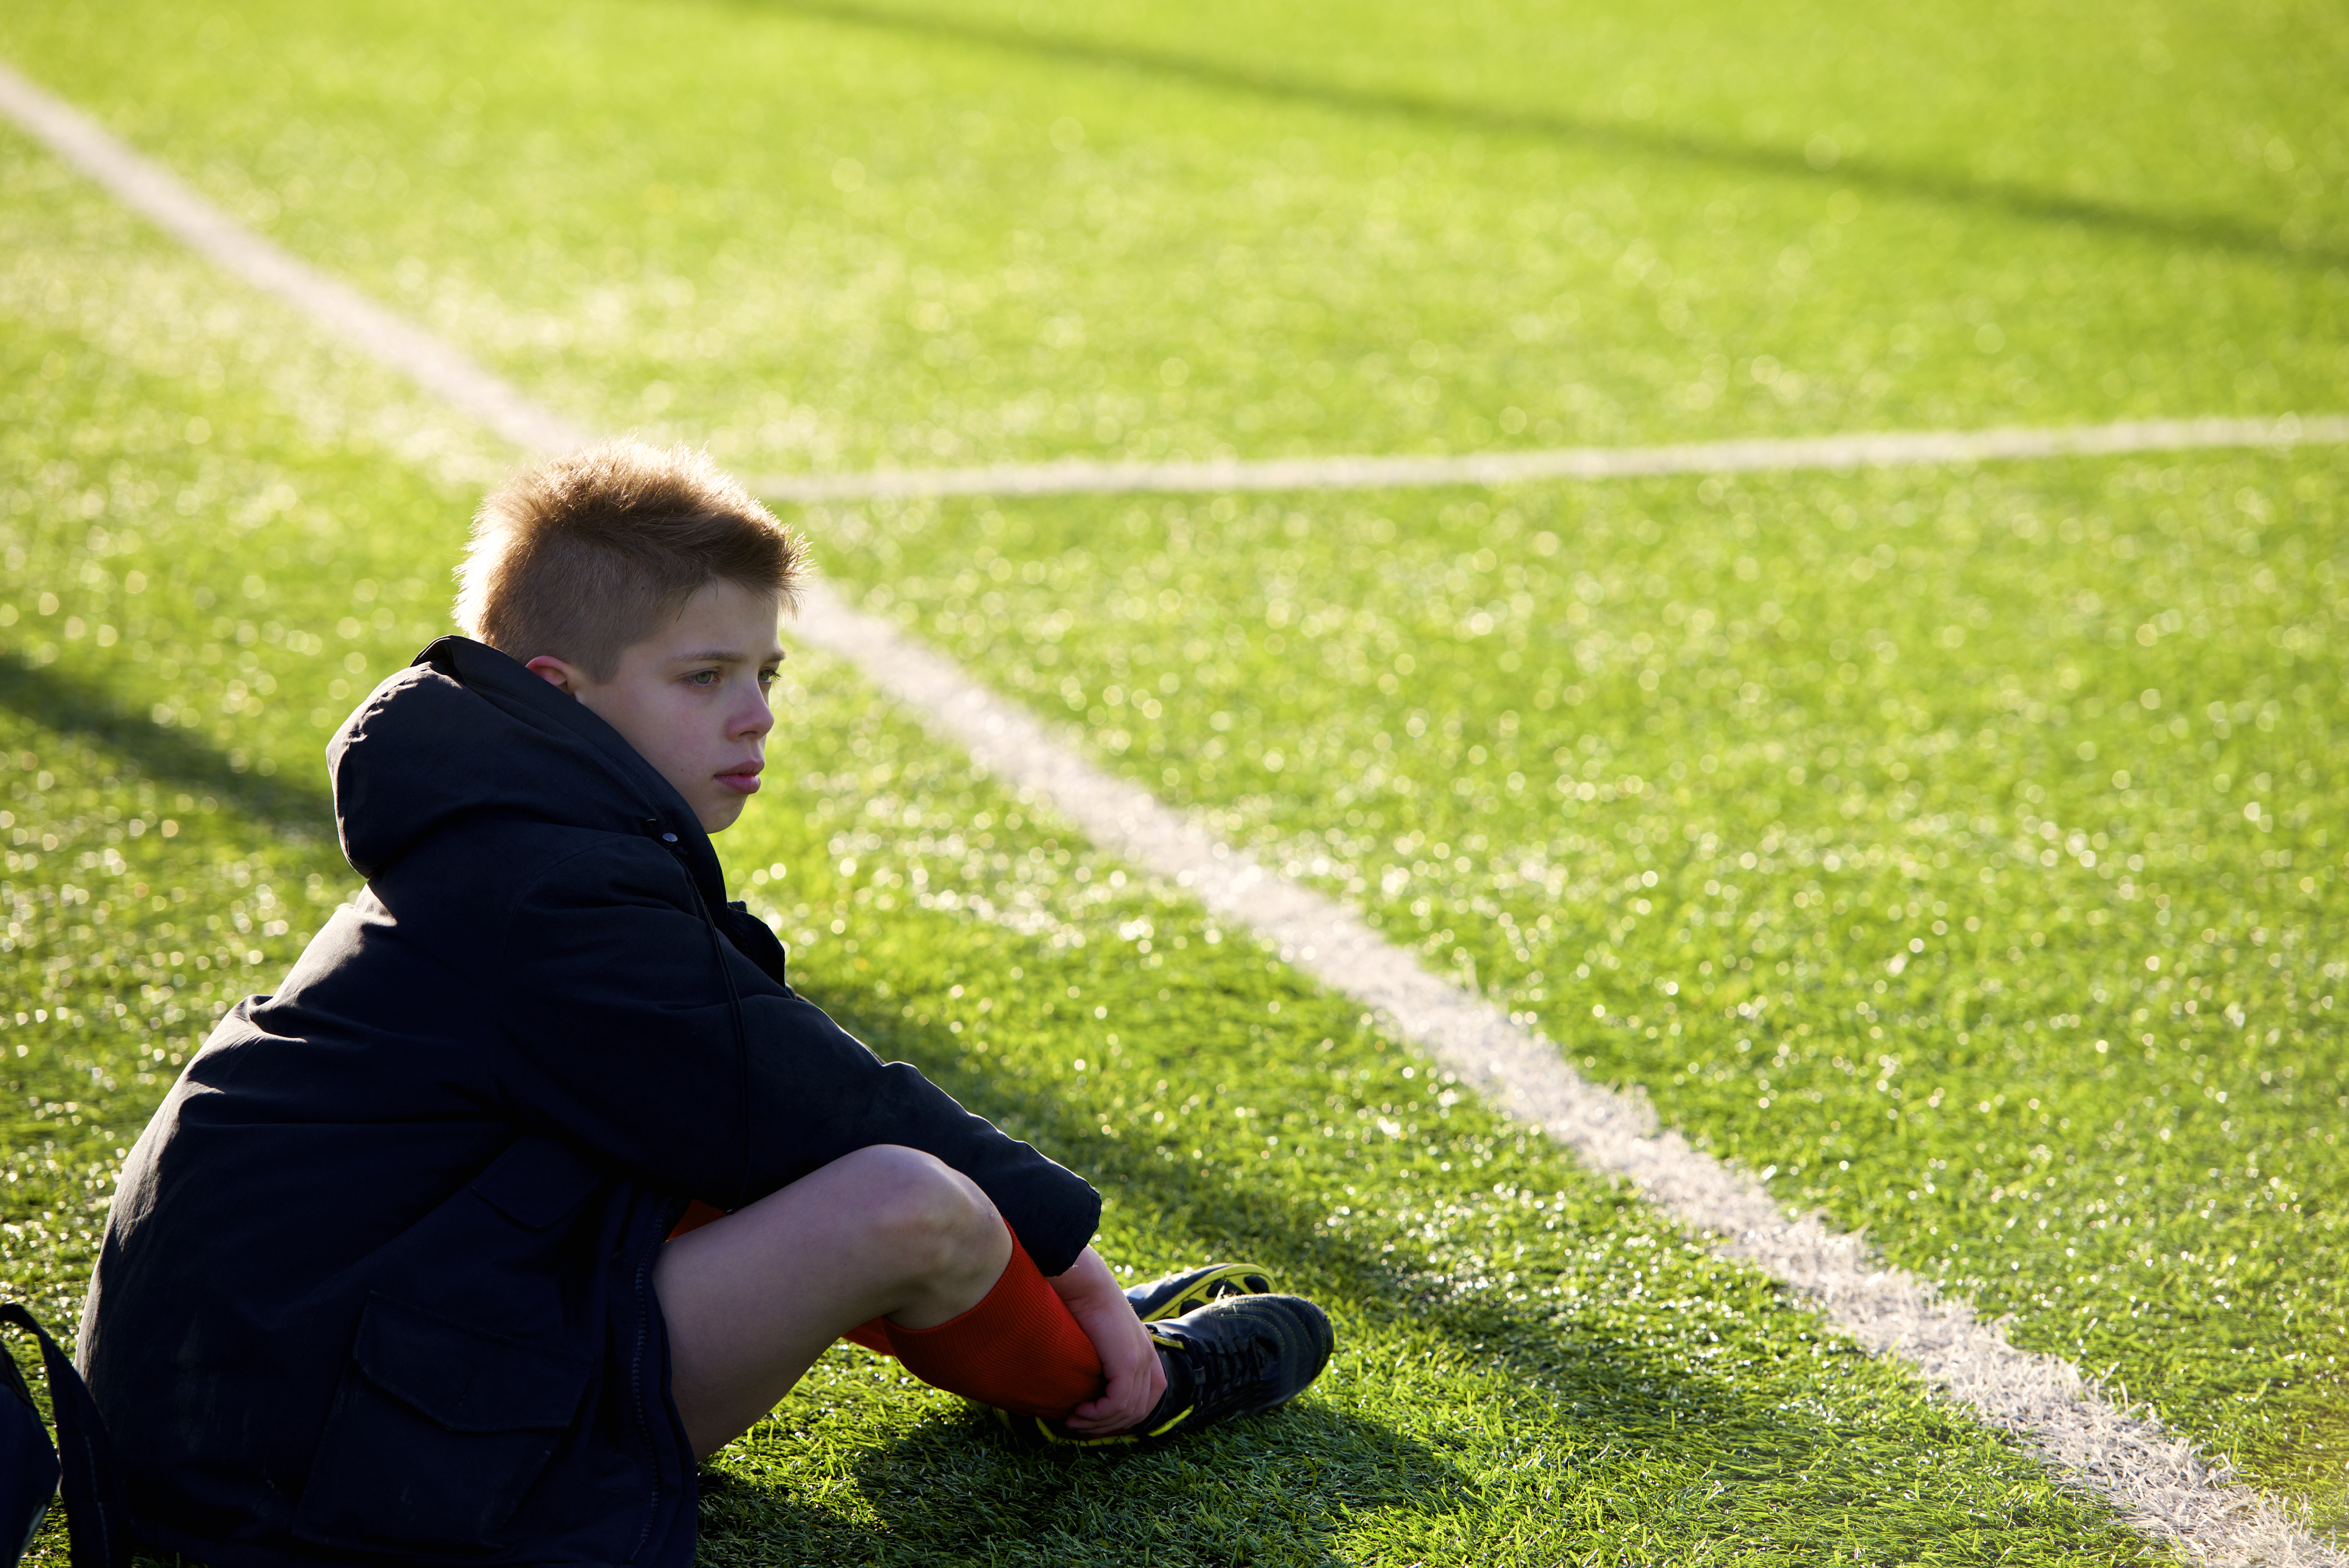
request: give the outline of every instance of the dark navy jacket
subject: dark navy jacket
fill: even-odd
[[[1084,1181],[966,1111],[905,1064],[885,1064],[784,984],[784,951],[761,921],[728,903],[711,844],[675,790],[597,716],[498,652],[447,637],[373,693],[328,748],[344,849],[368,885],[316,934],[274,996],[248,998],[219,1025],[144,1131],[122,1172],[82,1327],[81,1355],[147,1540],[214,1563],[689,1563],[695,1508],[694,1463],[668,1393],[666,1336],[648,1278],[657,1250],[688,1197],[737,1208],[857,1148],[889,1142],[928,1150],[985,1189],[1046,1274],[1067,1268],[1093,1233],[1100,1200]]]

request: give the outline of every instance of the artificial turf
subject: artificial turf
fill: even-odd
[[[2003,25],[1972,6],[1806,5],[1795,16],[1710,0],[1661,26],[1649,8],[1302,6],[1278,19],[1024,5],[647,4],[169,6],[25,4],[0,23],[0,52],[172,165],[254,226],[420,318],[585,422],[678,433],[753,471],[1052,457],[1436,449],[2324,407],[2339,397],[2349,237],[2336,198],[2349,164],[2337,88],[2349,27],[2329,8],[2147,4],[2121,27],[2099,7],[2039,8]]]
[[[1167,889],[1144,885],[919,733],[831,661],[802,653],[787,668],[768,794],[721,843],[739,886],[789,939],[799,983],[860,1032],[1102,1183],[1105,1248],[1136,1274],[1242,1253],[1330,1304],[1345,1346],[1322,1385],[1290,1411],[1148,1455],[1067,1457],[1011,1449],[956,1401],[904,1385],[892,1366],[842,1349],[707,1472],[709,1562],[1618,1562],[1623,1555],[1775,1562],[2124,1562],[2150,1554],[2094,1501],[2064,1491],[2028,1455],[1930,1397],[1900,1365],[1866,1357],[1767,1279],[1722,1264],[1624,1191],[1485,1111],[1368,1022]],[[354,880],[334,848],[318,758],[333,683],[388,671],[431,631],[469,499],[269,387],[317,383],[207,373],[232,351],[261,369],[312,352],[289,323],[117,222],[19,144],[0,139],[9,284],[0,294],[2,603],[16,612],[0,691],[9,996],[0,1281],[58,1326],[71,1326],[121,1150],[221,1009],[273,980]],[[363,580],[389,618],[349,615]],[[352,369],[343,389],[367,407],[381,389]],[[64,1561],[54,1522],[31,1560]]]
[[[1774,1191],[1872,1234],[1892,1258],[2017,1319],[2018,1341],[2064,1355],[2335,1520],[2349,1458],[2349,1040],[2338,1022],[2348,909],[2337,815],[2345,744],[2337,671],[2349,577],[2340,519],[2349,457],[2311,454],[2042,464],[1973,472],[1683,481],[1509,493],[1122,502],[972,502],[830,512],[811,526],[856,548],[839,566],[880,607],[1067,725],[1067,739],[1358,906],[1430,964],[1537,1018],[1587,1073],[1643,1086],[1666,1120],[1771,1178]]]
[[[2315,5],[1974,8],[1553,12],[1535,6],[1183,14],[1028,4],[936,8],[766,5],[11,9],[0,55],[94,110],[257,226],[419,317],[584,421],[690,437],[750,471],[1028,457],[1426,449],[2333,407],[2349,365],[2341,17]],[[834,572],[1071,727],[1079,745],[1374,911],[1392,933],[1536,1014],[1591,1074],[1645,1086],[1671,1120],[1987,1305],[2333,1522],[2344,1511],[2342,1080],[2338,697],[2340,465],[2321,452],[1400,496],[842,509],[809,520]],[[481,439],[181,260],[47,162],[11,151],[6,167],[11,707],[62,737],[18,746],[17,853],[158,867],[137,918],[140,1016],[187,1031],[243,981],[199,968],[182,910],[225,888],[265,971],[338,873],[274,870],[251,856],[342,706],[434,629],[463,509],[447,482],[492,464]],[[103,773],[126,737],[181,836],[160,843],[38,784],[59,744]],[[18,1042],[101,1029],[82,966],[49,953]],[[63,1129],[118,1068],[65,1051],[27,1090]],[[23,932],[106,930],[72,881],[13,888]],[[69,1224],[33,1246],[44,1288],[72,1294]],[[1057,896],[989,899],[1043,933]],[[19,1181],[103,1184],[87,1159]]]

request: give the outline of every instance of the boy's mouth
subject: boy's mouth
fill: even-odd
[[[729,788],[745,795],[757,792],[761,787],[760,776],[764,763],[755,761],[715,775],[718,781]]]

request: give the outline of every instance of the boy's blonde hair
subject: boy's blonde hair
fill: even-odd
[[[648,637],[697,591],[720,579],[777,595],[790,608],[805,568],[805,548],[770,511],[702,453],[682,446],[664,450],[633,439],[619,438],[524,469],[485,499],[477,513],[455,606],[456,621],[468,634],[521,661],[549,655],[578,665],[596,682],[613,678],[626,646]]]

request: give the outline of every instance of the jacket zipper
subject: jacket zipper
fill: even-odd
[[[626,1560],[634,1562],[643,1552],[658,1521],[663,1491],[659,1451],[646,1408],[645,1387],[645,1363],[649,1346],[651,1305],[647,1287],[651,1269],[650,1257],[657,1255],[659,1243],[657,1238],[653,1248],[636,1266],[634,1285],[636,1317],[635,1343],[630,1364],[630,1407],[647,1463],[649,1478],[647,1510],[639,1535]],[[654,1208],[656,1223],[665,1232],[664,1203]],[[684,1460],[690,1464],[693,1457],[688,1453]]]
[[[730,1021],[736,1048],[741,1160],[737,1190],[728,1212],[740,1208],[747,1199],[751,1161],[750,1078],[746,1028],[740,995],[725,956],[726,942],[674,831],[665,830],[657,818],[645,822],[646,830],[671,852],[701,913],[715,964],[729,1003]]]
[[[720,934],[675,831],[665,829],[657,818],[644,822],[645,830],[671,853],[701,913],[728,998],[738,1063],[738,1094],[742,1105],[743,1170],[738,1184],[737,1207],[748,1185],[750,1157],[749,1074],[747,1039],[738,991],[725,965]],[[628,1560],[633,1561],[641,1553],[657,1522],[662,1490],[658,1454],[645,1408],[644,1362],[648,1347],[652,1307],[647,1290],[651,1257],[657,1255],[658,1239],[637,1267],[635,1284],[637,1315],[636,1341],[630,1371],[632,1409],[652,1470],[646,1522]],[[675,1219],[655,1211],[662,1233]],[[680,1461],[688,1467],[696,1461],[688,1450]]]

